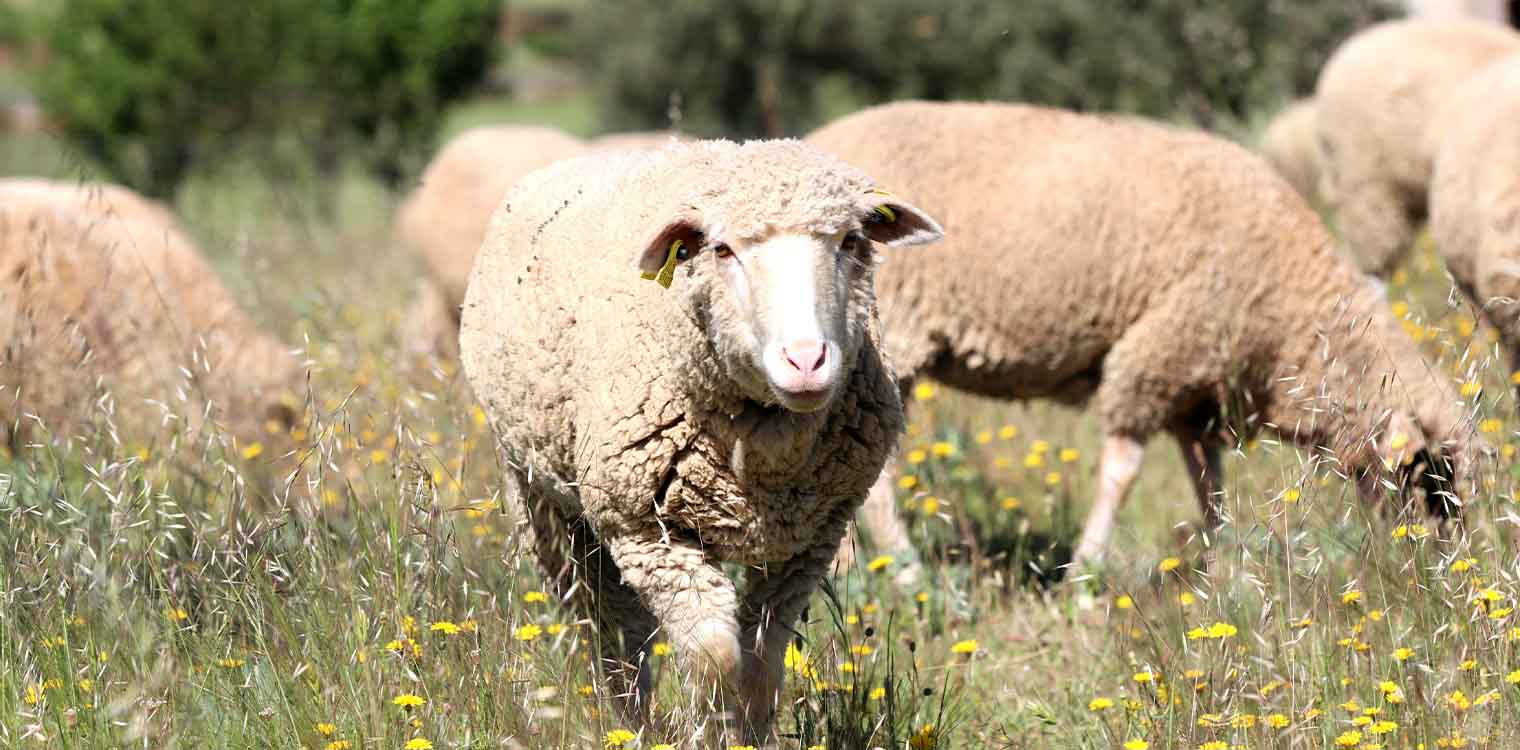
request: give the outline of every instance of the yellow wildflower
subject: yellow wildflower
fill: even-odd
[[[1347,605],[1355,603],[1362,599],[1362,591],[1353,589],[1342,594],[1341,599],[1342,603]]]
[[[1021,505],[1021,501],[1016,497],[1010,497],[1006,497],[1001,500],[1001,506],[1003,510],[1011,511],[1018,509]]]
[[[998,434],[999,439],[1010,440],[1017,436],[1018,430],[1016,426],[1009,424],[999,427]]]
[[[1115,601],[1115,605],[1118,609],[1125,610],[1133,608],[1134,604],[1132,597],[1129,595],[1125,594],[1119,596]]]
[[[895,562],[895,558],[890,555],[880,555],[870,561],[867,565],[867,569],[872,572],[881,571]]]
[[[325,737],[331,736],[336,732],[336,728],[335,724],[326,722],[316,724],[315,729],[321,735]]]
[[[1114,704],[1113,700],[1105,697],[1097,697],[1089,702],[1088,707],[1089,711],[1097,712],[1112,708]]]
[[[932,399],[937,395],[937,390],[934,384],[923,382],[916,385],[913,392],[914,398],[918,401],[927,401]]]
[[[545,603],[549,600],[546,593],[542,591],[531,591],[523,594],[523,602],[528,604],[539,603]]]
[[[637,738],[636,734],[630,730],[620,728],[606,732],[603,743],[605,749],[612,750],[622,748]]]
[[[1177,569],[1181,564],[1181,560],[1176,557],[1169,557],[1164,559],[1159,563],[1158,568],[1159,571],[1164,573]]]
[[[967,640],[959,641],[952,645],[951,652],[958,654],[971,654],[977,651],[978,647],[977,640]]]
[[[1080,454],[1076,449],[1067,448],[1061,450],[1059,454],[1059,460],[1063,463],[1071,464],[1079,460]]]
[[[1123,744],[1124,750],[1147,750],[1149,747],[1149,743],[1142,739],[1130,739]]]
[[[404,746],[404,750],[432,750],[433,745],[429,740],[422,738],[415,738],[408,741]]]
[[[405,708],[409,708],[420,707],[426,703],[426,699],[420,696],[413,694],[403,694],[394,698],[392,702],[394,705]]]
[[[956,452],[955,448],[951,443],[944,441],[937,441],[931,445],[931,453],[936,457],[947,457],[952,455]]]
[[[898,480],[897,485],[900,489],[911,490],[918,485],[918,478],[913,475],[904,475]]]
[[[672,652],[672,648],[667,642],[661,642],[654,644],[652,651],[653,655],[662,657],[669,656]]]
[[[452,635],[457,634],[460,630],[459,626],[452,622],[448,621],[439,621],[431,624],[430,629],[433,632],[440,632],[446,635]]]
[[[1414,655],[1413,649],[1406,647],[1400,647],[1393,652],[1392,657],[1397,661],[1404,662]]]
[[[520,626],[514,630],[514,636],[517,640],[526,642],[534,640],[542,634],[542,627],[532,623]]]

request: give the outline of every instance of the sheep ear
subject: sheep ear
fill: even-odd
[[[635,263],[643,279],[654,281],[664,288],[669,288],[673,281],[676,265],[701,248],[702,232],[693,220],[682,218],[665,225],[643,248]]]
[[[865,216],[863,222],[865,235],[873,241],[890,246],[906,246],[932,243],[944,238],[944,230],[929,214],[883,190],[874,190],[867,193],[864,200]]]

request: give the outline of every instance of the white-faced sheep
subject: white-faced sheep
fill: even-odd
[[[1474,113],[1451,109],[1445,99],[1476,71],[1520,49],[1520,34],[1496,24],[1460,19],[1416,19],[1383,23],[1354,35],[1337,50],[1320,73],[1315,96],[1326,200],[1336,213],[1336,222],[1350,256],[1364,272],[1386,277],[1407,251],[1427,213],[1427,196],[1435,151],[1444,132]]]
[[[551,576],[573,569],[586,613],[600,626],[603,658],[632,665],[638,678],[618,683],[622,709],[641,717],[649,694],[649,670],[640,668],[657,626],[696,675],[695,693],[732,709],[730,730],[751,740],[767,735],[790,630],[835,553],[847,523],[876,479],[903,423],[897,387],[879,356],[873,285],[875,243],[918,244],[940,237],[935,221],[880,191],[864,174],[795,140],[736,143],[703,141],[650,151],[598,154],[556,164],[522,179],[494,216],[466,295],[460,340],[463,368],[500,438],[509,488],[531,520],[538,556]],[[747,565],[742,588],[724,574],[723,563]]]
[[[1220,451],[1241,435],[1228,434],[1227,406],[1241,431],[1266,427],[1292,442],[1324,449],[1369,492],[1388,467],[1415,456],[1459,479],[1455,489],[1470,493],[1470,435],[1453,388],[1440,379],[1397,325],[1376,288],[1335,252],[1331,238],[1303,200],[1258,157],[1217,137],[1142,122],[1016,105],[901,103],[866,110],[824,127],[807,140],[905,191],[948,226],[949,240],[932,254],[888,254],[876,282],[888,361],[905,388],[924,376],[985,397],[1082,402],[1095,396],[1104,431],[1098,495],[1076,554],[1081,561],[1103,553],[1116,515],[1140,467],[1145,444],[1154,433],[1169,433],[1180,443],[1206,523],[1219,523]]]
[[[120,187],[0,179],[0,397],[0,433],[9,432],[12,443],[39,422],[55,435],[94,420],[105,390],[116,407],[116,424],[146,429],[166,419],[179,419],[186,428],[196,428],[212,402],[227,426],[245,440],[259,440],[268,419],[279,419],[287,426],[294,416],[291,406],[279,400],[299,395],[300,373],[297,361],[277,340],[260,333],[207,266],[167,210]]]
[[[1480,314],[1496,328],[1510,356],[1511,371],[1520,372],[1520,140],[1516,129],[1520,122],[1520,53],[1490,66],[1464,84],[1450,100],[1464,115],[1448,122],[1436,158],[1430,195],[1432,235],[1450,273],[1474,302]]]
[[[402,340],[407,349],[417,353],[451,353],[457,345],[459,309],[475,257],[483,241],[490,216],[512,185],[528,172],[586,152],[586,146],[576,137],[552,128],[532,126],[496,126],[471,129],[450,140],[425,169],[418,187],[404,202],[397,215],[396,228],[401,240],[421,255],[427,276],[420,280],[418,298],[403,319]]]
[[[1258,149],[1267,160],[1306,200],[1313,201],[1319,197],[1321,172],[1315,107],[1312,99],[1304,99],[1293,103],[1273,117],[1261,136]]]

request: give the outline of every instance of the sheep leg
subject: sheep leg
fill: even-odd
[[[1178,432],[1175,436],[1180,445],[1186,468],[1200,508],[1205,532],[1205,547],[1212,545],[1210,537],[1222,523],[1221,505],[1223,489],[1221,462],[1222,451],[1219,443],[1188,432]]]
[[[606,548],[625,585],[636,593],[646,612],[653,612],[670,643],[693,676],[693,695],[698,713],[713,711],[721,712],[724,720],[707,723],[710,740],[732,732],[734,698],[741,681],[741,654],[737,616],[738,598],[735,585],[716,563],[709,561],[696,541],[688,542],[665,536],[656,528],[644,533],[606,535]]]
[[[911,587],[917,584],[922,574],[922,568],[908,531],[897,512],[895,497],[895,462],[890,459],[873,485],[854,522],[849,525],[833,564],[835,574],[847,572],[856,563],[857,547],[860,543],[857,526],[864,526],[874,548],[891,555],[905,563],[895,580],[899,586]]]
[[[1416,228],[1411,209],[1399,195],[1396,187],[1385,182],[1368,182],[1362,184],[1345,196],[1336,214],[1336,222],[1348,248],[1349,255],[1363,272],[1386,279],[1407,252],[1415,237]]]
[[[767,741],[784,675],[784,658],[788,643],[795,633],[795,625],[828,568],[834,547],[825,544],[817,546],[780,565],[753,569],[747,572],[740,614],[745,678],[739,694],[739,707],[742,712],[745,744],[759,745]],[[821,538],[833,538],[838,534],[823,534]]]
[[[1100,485],[1096,500],[1084,525],[1084,530],[1073,560],[1073,566],[1079,566],[1095,563],[1103,557],[1118,513],[1140,469],[1144,453],[1144,445],[1141,441],[1119,434],[1110,434],[1105,437],[1100,464]]]
[[[523,503],[532,533],[532,542],[541,567],[545,570],[549,589],[560,601],[570,596],[573,609],[596,625],[599,659],[611,685],[613,701],[618,711],[631,724],[637,726],[646,724],[652,685],[650,671],[643,668],[647,663],[652,638],[658,623],[633,590],[622,582],[617,567],[585,522],[570,521],[542,498],[532,498],[532,502]],[[515,482],[520,492],[523,482]]]

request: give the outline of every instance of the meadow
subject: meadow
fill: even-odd
[[[0,745],[45,748],[655,748],[681,745],[680,681],[666,648],[655,649],[660,722],[641,737],[620,724],[591,665],[590,629],[545,593],[513,508],[504,506],[491,437],[455,363],[405,355],[394,334],[421,267],[392,237],[389,218],[399,198],[358,176],[273,175],[245,164],[191,182],[175,206],[240,301],[309,362],[306,422],[254,444],[167,424],[153,435],[54,436],[0,457]],[[1492,447],[1460,535],[1443,541],[1423,517],[1382,514],[1361,505],[1332,462],[1261,437],[1243,440],[1227,458],[1226,528],[1206,543],[1193,526],[1199,515],[1175,447],[1156,440],[1101,571],[1061,575],[1094,487],[1099,434],[1093,416],[1048,406],[984,402],[926,383],[913,394],[911,426],[899,453],[898,499],[927,568],[914,587],[893,583],[904,562],[863,550],[858,563],[816,596],[793,653],[778,725],[784,748],[1418,748],[1513,747],[1520,743],[1520,587],[1510,543],[1518,476],[1510,378],[1490,331],[1477,326],[1425,242],[1389,285],[1389,303],[1436,366],[1458,383],[1475,425]],[[88,171],[49,136],[0,136],[0,173],[77,178]],[[465,108],[452,127],[490,119],[586,118],[584,104],[569,100],[509,111],[488,102]]]

